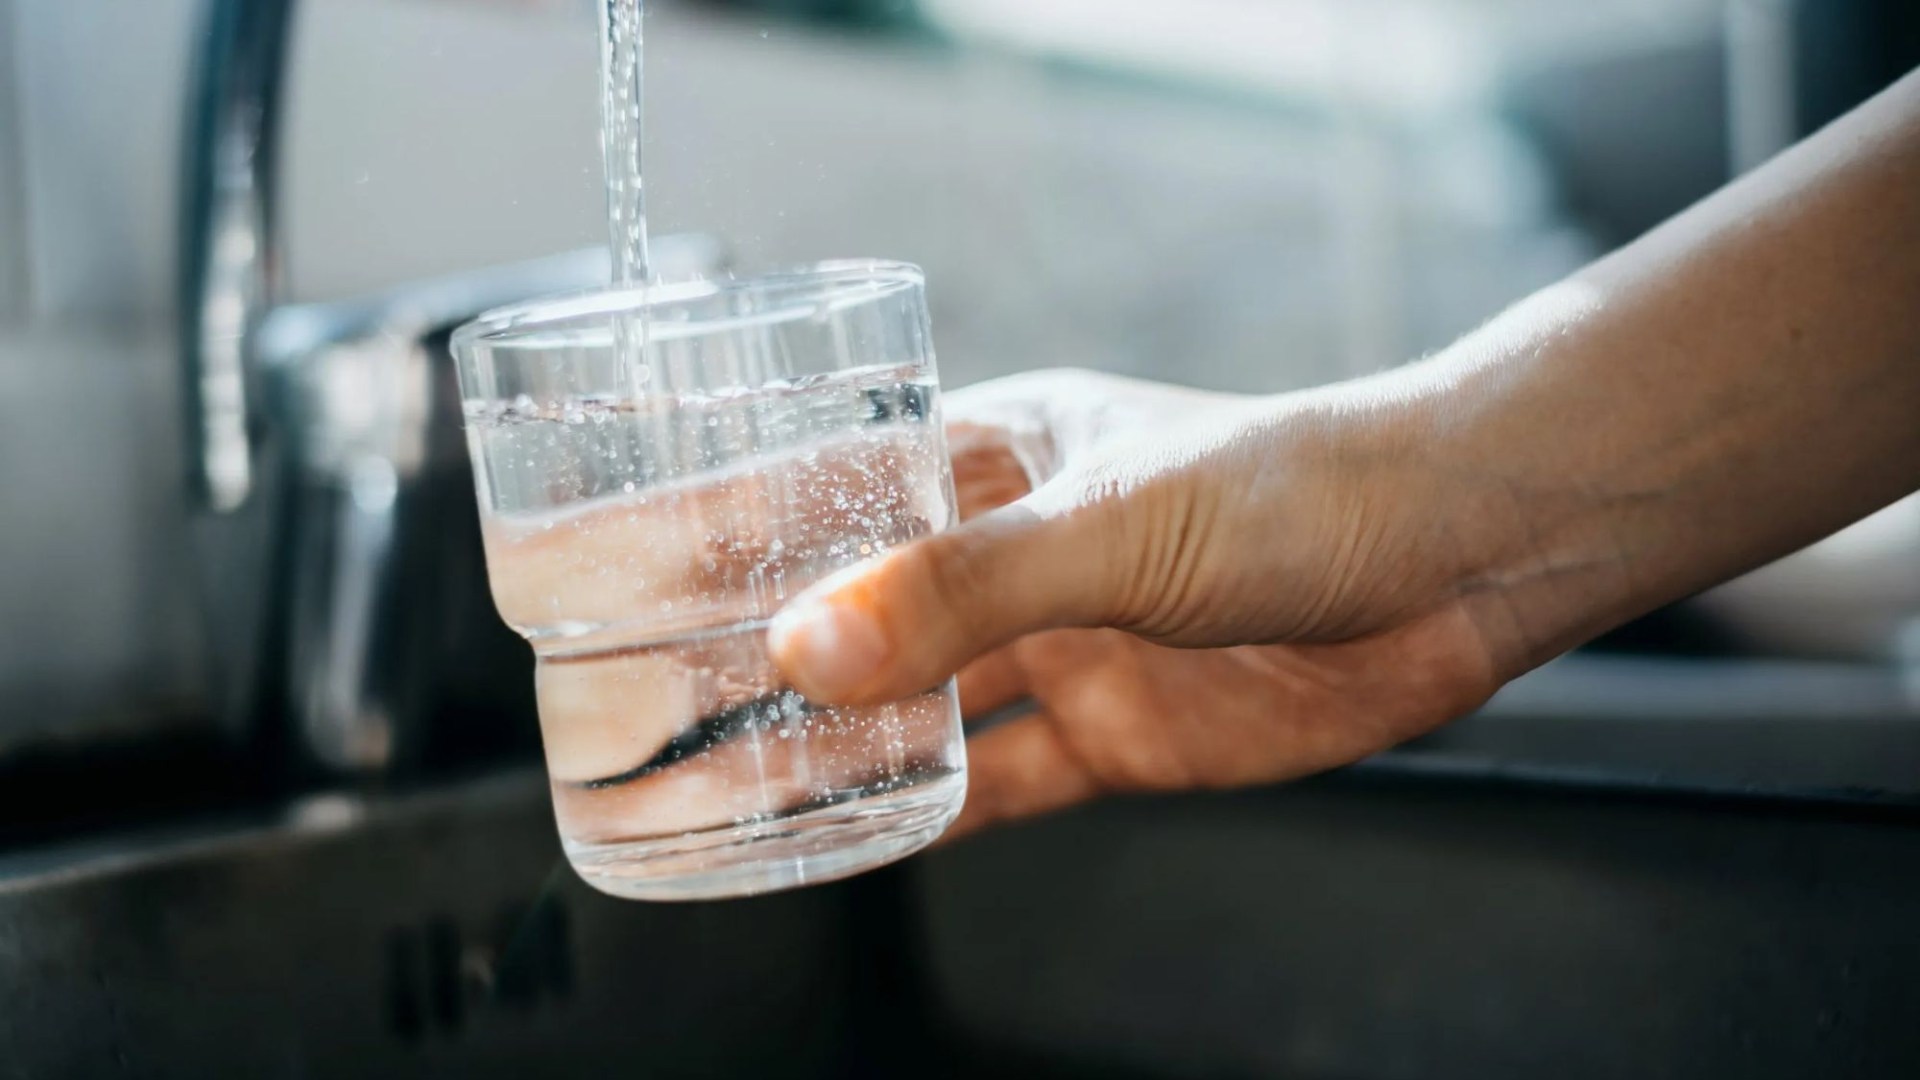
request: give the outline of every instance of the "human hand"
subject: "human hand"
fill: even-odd
[[[1503,681],[1638,615],[1768,563],[1920,488],[1920,317],[1920,183],[1920,74],[1914,75],[1660,228],[1510,309],[1432,359],[1372,378],[1270,399],[1229,398],[1082,374],[1041,372],[952,395],[963,524],[825,581],[778,615],[768,637],[777,662],[810,698],[877,702],[916,692],[960,669],[969,712],[1030,696],[1039,712],[978,736],[964,828],[1065,806],[1101,793],[1268,782],[1355,760],[1477,706]]]
[[[1454,588],[1464,578],[1417,470],[1418,450],[1388,417],[1310,397],[1256,399],[1211,394],[1081,372],[1037,372],[951,394],[949,430],[962,525],[839,575],[785,608],[769,637],[777,661],[805,694],[824,701],[877,702],[908,695],[959,671],[963,708],[972,717],[1030,698],[1035,710],[972,739],[968,804],[955,832],[1050,811],[1104,794],[1226,787],[1284,780],[1351,762],[1437,726],[1479,705],[1499,683],[1486,639]]]

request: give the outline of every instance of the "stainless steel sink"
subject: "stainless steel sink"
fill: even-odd
[[[13,1075],[195,1077],[842,1076],[857,1065],[861,1025],[885,1022],[885,1012],[862,1006],[888,958],[873,930],[885,927],[886,881],[721,905],[651,906],[616,902],[586,890],[560,861],[541,777],[515,772],[400,798],[320,795],[279,812],[8,856],[0,863],[0,1054]]]

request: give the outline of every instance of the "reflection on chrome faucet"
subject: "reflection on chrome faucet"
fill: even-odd
[[[248,402],[254,375],[248,368],[248,343],[261,314],[274,298],[278,265],[275,209],[279,108],[294,0],[217,0],[208,5],[198,75],[193,85],[182,205],[180,326],[185,396],[189,408],[190,488],[208,507],[225,513],[238,509],[254,488],[253,411]]]

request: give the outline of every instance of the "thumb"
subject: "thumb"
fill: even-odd
[[[861,704],[896,700],[939,684],[974,658],[1037,629],[1100,624],[1111,604],[1109,544],[1102,543],[1095,517],[1086,508],[1056,513],[1038,511],[1029,498],[837,574],[790,602],[773,620],[767,639],[773,660],[804,695],[817,700]]]

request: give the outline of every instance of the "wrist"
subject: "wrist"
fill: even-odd
[[[1545,385],[1560,391],[1567,371],[1515,355],[1493,366],[1470,354],[1446,355],[1407,370],[1408,383],[1394,401],[1392,429],[1403,448],[1406,497],[1413,516],[1425,520],[1422,543],[1447,550],[1429,559],[1444,569],[1437,602],[1459,606],[1480,635],[1500,682],[1508,681],[1652,607],[1657,584],[1635,552],[1656,548],[1665,501],[1658,477],[1622,477],[1606,467],[1604,445],[1595,443],[1592,417],[1571,414],[1555,422],[1538,405]]]

